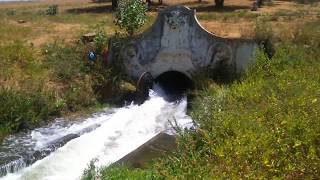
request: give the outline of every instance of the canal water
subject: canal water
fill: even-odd
[[[172,102],[167,102],[163,92],[160,87],[155,86],[154,90],[150,90],[150,98],[141,105],[131,105],[106,111],[92,115],[92,117],[80,121],[74,122],[67,121],[63,119],[58,119],[53,123],[45,127],[39,128],[28,132],[24,132],[7,138],[0,147],[0,166],[1,180],[14,180],[18,179],[37,180],[68,180],[79,179],[92,160],[96,160],[95,164],[97,167],[110,165],[120,159],[146,142],[161,132],[166,131],[169,133],[174,133],[173,124],[184,128],[188,128],[192,127],[192,121],[190,117],[186,115],[187,99],[185,98]]]

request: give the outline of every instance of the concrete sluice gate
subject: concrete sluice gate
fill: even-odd
[[[146,78],[144,77],[147,71],[149,79],[153,77],[155,81],[164,86],[165,90],[178,92],[183,91],[192,86],[192,80],[194,75],[198,72],[204,69],[215,71],[221,67],[228,69],[228,72],[235,73],[240,72],[245,69],[252,59],[255,50],[258,46],[253,40],[241,39],[231,39],[219,37],[209,32],[202,27],[196,18],[195,11],[183,6],[174,6],[161,11],[152,27],[147,31],[143,33],[122,48],[120,56],[123,61],[123,66],[127,74],[135,81],[141,81]]]

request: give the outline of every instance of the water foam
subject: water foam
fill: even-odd
[[[186,98],[176,102],[170,103],[166,101],[160,96],[153,92],[150,93],[151,98],[141,105],[132,105],[117,109],[111,114],[106,114],[99,117],[101,125],[94,130],[70,141],[60,148],[43,159],[36,162],[32,165],[18,172],[6,175],[3,179],[8,180],[18,179],[47,180],[66,180],[79,179],[85,169],[92,159],[97,159],[96,166],[108,165],[120,159],[143,144],[162,131],[170,129],[172,124],[177,124],[183,126],[192,124],[192,120],[186,115]],[[37,147],[40,147],[48,141],[49,136],[44,138],[35,133],[32,135],[39,140]],[[176,123],[168,123],[173,120]],[[64,134],[59,131],[59,134]]]

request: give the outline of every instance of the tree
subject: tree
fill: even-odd
[[[112,9],[115,10],[117,9],[118,5],[118,0],[112,0]]]
[[[116,19],[115,24],[126,31],[129,36],[132,36],[145,22],[147,18],[146,16],[146,12],[147,10],[144,3],[140,0],[120,0],[118,6],[118,8],[116,14]]]
[[[224,0],[215,0],[215,7],[220,9],[223,8],[224,4]]]

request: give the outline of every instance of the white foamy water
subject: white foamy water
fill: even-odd
[[[174,121],[180,126],[191,126],[192,120],[186,114],[187,101],[183,98],[180,102],[170,103],[166,101],[160,96],[153,92],[150,93],[151,98],[141,105],[132,105],[117,109],[111,114],[107,114],[96,117],[99,122],[100,126],[94,130],[70,141],[60,148],[43,159],[36,162],[34,164],[15,173],[9,174],[2,178],[4,180],[14,180],[18,179],[35,180],[68,180],[79,179],[91,160],[96,159],[96,166],[108,165],[120,159],[143,144],[162,131],[167,130],[171,128],[169,121]],[[49,136],[38,134],[34,132],[33,136],[39,139],[37,146],[41,147],[50,139]],[[57,131],[58,136],[62,136],[68,132],[67,128],[62,131]],[[81,129],[81,125],[71,126],[73,131],[77,131]],[[93,123],[92,119],[89,121],[83,123]]]
[[[65,124],[65,120],[61,119],[61,124],[59,119],[52,125],[48,127],[43,128],[39,128],[35,130],[30,133],[31,139],[35,144],[34,149],[35,150],[40,150],[56,140],[57,140],[69,134],[79,134],[79,135],[83,134],[85,129],[95,128],[95,127],[99,126],[110,118],[110,112],[106,112],[108,113],[103,113],[94,115],[91,117],[80,123],[69,124]]]

